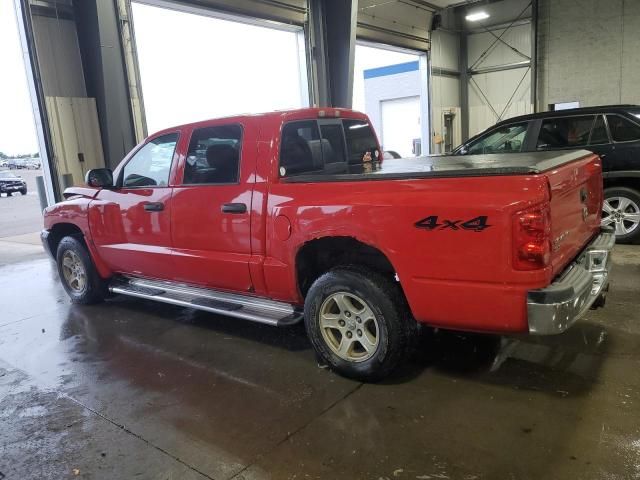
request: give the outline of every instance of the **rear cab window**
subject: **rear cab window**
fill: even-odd
[[[322,119],[287,122],[284,126],[281,135],[279,172],[281,177],[290,177],[302,175],[319,174],[325,175],[338,174],[355,174],[371,172],[379,169],[380,150],[375,135],[371,126],[367,121],[354,119],[336,119],[326,120]]]

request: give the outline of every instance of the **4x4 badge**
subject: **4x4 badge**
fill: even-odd
[[[478,216],[466,221],[460,220],[442,220],[442,224],[438,222],[438,216],[429,216],[415,223],[415,227],[432,231],[435,230],[443,230],[447,229],[456,230],[464,230],[480,232],[491,226],[487,223],[488,219],[488,216]]]

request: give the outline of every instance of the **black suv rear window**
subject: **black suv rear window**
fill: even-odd
[[[617,115],[607,115],[607,120],[609,125],[609,129],[613,140],[617,142],[622,142],[640,140],[640,126],[637,125],[629,120]]]

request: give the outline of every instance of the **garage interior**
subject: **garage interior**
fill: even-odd
[[[38,245],[0,241],[0,480],[59,478],[238,479],[623,479],[640,478],[640,404],[640,252],[637,245],[615,245],[614,272],[606,309],[591,311],[563,335],[548,337],[465,335],[444,331],[426,332],[408,364],[382,383],[366,384],[343,378],[320,366],[301,325],[279,328],[127,297],[110,299],[108,305],[72,305],[59,283],[57,270]],[[173,124],[235,113],[311,106],[357,108],[369,115],[383,142],[404,156],[446,153],[501,120],[578,101],[581,106],[640,103],[638,50],[640,46],[640,1],[623,0],[213,0],[14,0],[44,173],[42,196],[48,206],[60,201],[65,187],[82,184],[89,168],[114,167],[150,133]],[[154,63],[144,54],[154,47],[136,27],[140,12],[152,10],[171,18],[190,15],[204,22],[224,22],[282,35],[282,50],[269,52],[256,45],[233,51],[240,38],[229,37],[223,47],[231,52],[228,65],[204,65],[216,44],[194,32],[165,31],[169,43],[184,45]],[[233,92],[207,92],[206,75],[240,76],[247,93],[226,111],[221,102]],[[191,47],[202,59],[183,66],[177,52]],[[191,109],[186,91],[200,93],[203,103]],[[168,124],[164,101],[183,116]],[[280,82],[292,96],[278,98],[270,92]],[[482,10],[489,18],[481,23],[466,18]]]

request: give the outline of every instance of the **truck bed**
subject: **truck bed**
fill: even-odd
[[[539,174],[591,155],[593,154],[586,150],[575,150],[562,153],[557,151],[548,151],[505,154],[493,154],[458,156],[435,155],[429,156],[384,160],[381,169],[375,172],[358,174],[315,174],[303,175],[281,179],[287,183],[299,183],[325,181],[391,180],[398,179],[440,178],[518,175]]]

